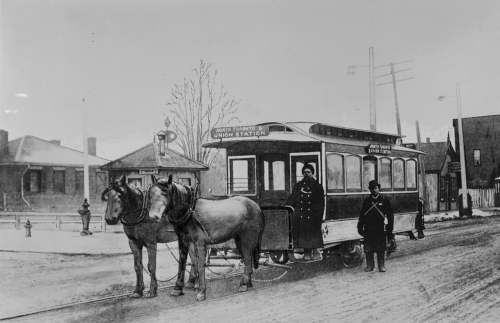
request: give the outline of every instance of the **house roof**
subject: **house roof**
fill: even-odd
[[[159,143],[152,142],[124,156],[110,162],[100,167],[102,169],[124,169],[159,168],[179,169],[202,170],[208,170],[208,166],[193,159],[185,156],[171,149],[167,148],[165,150],[165,155],[161,156],[159,149]]]
[[[0,163],[7,164],[25,164],[48,165],[68,165],[83,166],[83,153],[79,151],[53,143],[37,137],[29,135],[27,135],[20,138],[9,141],[9,154],[6,156],[0,156]],[[95,156],[88,155],[89,166],[90,165],[100,166],[110,161],[109,160]]]
[[[420,150],[427,154],[421,157],[425,163],[425,168],[426,172],[437,171],[441,171],[447,155],[449,148],[452,160],[455,160],[455,152],[449,141],[447,142],[442,142],[420,143]]]

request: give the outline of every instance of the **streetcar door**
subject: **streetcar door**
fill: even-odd
[[[294,187],[292,186],[304,178],[303,177],[302,172],[302,168],[305,164],[309,164],[313,166],[315,170],[314,174],[314,178],[320,183],[322,183],[321,168],[319,161],[319,153],[305,153],[303,154],[291,154],[291,159],[290,157],[291,162],[290,179],[291,183],[290,190]]]
[[[265,154],[260,156],[260,165],[259,170],[260,174],[260,198],[261,204],[269,204],[271,205],[284,204],[289,194],[290,188],[290,181],[287,175],[289,172],[289,161],[287,155],[277,154]]]

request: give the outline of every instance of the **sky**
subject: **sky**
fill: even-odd
[[[84,97],[88,115],[88,135],[97,138],[97,155],[112,160],[127,154],[151,142],[155,133],[165,129],[164,116],[173,117],[166,105],[174,85],[194,76],[192,71],[202,59],[218,70],[218,81],[240,104],[236,126],[270,122],[309,121],[370,130],[369,49],[374,48],[375,77],[390,73],[389,63],[396,63],[395,68],[397,80],[409,79],[396,83],[402,133],[405,142],[416,142],[416,122],[418,121],[422,140],[445,141],[449,130],[453,141],[452,119],[457,117],[457,84],[459,84],[462,117],[500,114],[500,1],[435,1],[334,1],[295,0],[231,1],[74,0],[0,0],[0,129],[8,131],[10,141],[28,134],[47,140],[60,140],[63,146],[82,150]],[[393,84],[375,86],[377,131],[397,134],[394,92]],[[391,82],[391,76],[376,77],[376,84]],[[354,74],[347,74],[348,66],[356,66]]]

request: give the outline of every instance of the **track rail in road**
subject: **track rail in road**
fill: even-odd
[[[471,223],[466,225],[459,225],[442,228],[431,229],[426,231],[427,235],[426,240],[413,242],[398,239],[398,250],[388,258],[393,259],[407,256],[453,245],[460,242],[466,241],[475,235],[474,229],[483,223]],[[129,298],[133,293],[126,293],[122,294],[114,295],[83,301],[75,302],[17,314],[4,317],[0,317],[0,320],[9,320],[23,318],[40,314],[82,306],[100,303],[113,302]],[[281,280],[284,282],[308,278],[319,275],[326,274],[331,270],[340,269],[339,260],[336,266],[325,266],[320,263],[302,264],[294,264],[294,275],[287,275],[292,278]],[[480,234],[485,234],[496,235],[500,234],[500,227],[496,226],[489,226]],[[241,271],[223,274],[223,279],[228,278],[234,279],[242,274],[242,269]],[[280,275],[279,269],[264,268],[264,271],[268,271],[267,276],[274,274],[275,276]],[[175,283],[167,283],[158,287],[158,290],[164,290],[174,287]],[[282,282],[273,282],[262,286],[256,286],[256,289],[265,288]],[[175,308],[191,306],[197,303],[190,303],[177,306]],[[222,280],[218,277],[210,277],[207,281]],[[315,275],[310,276],[308,270],[312,271],[318,270]],[[218,299],[233,295],[227,293],[218,297]],[[433,239],[444,235],[448,235],[446,239]],[[318,271],[319,266],[328,267]],[[262,273],[263,269],[257,272]]]

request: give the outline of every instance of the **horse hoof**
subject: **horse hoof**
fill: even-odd
[[[153,298],[157,296],[157,292],[148,292],[146,295],[147,298]]]
[[[196,295],[196,301],[202,301],[206,300],[206,295],[204,294],[200,294],[200,293]]]
[[[239,290],[238,288],[238,292],[246,292],[248,290],[248,286],[244,285],[240,285]]]
[[[173,296],[181,296],[185,294],[181,291],[183,290],[177,290],[175,289],[171,291],[170,295]]]
[[[132,294],[132,298],[141,298],[142,297],[142,293],[135,292]]]
[[[185,286],[186,289],[191,289],[195,288],[195,284],[191,282],[187,282]]]

